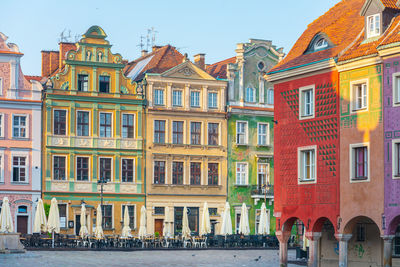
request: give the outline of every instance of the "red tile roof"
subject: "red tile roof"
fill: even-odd
[[[222,61],[214,63],[206,66],[206,72],[207,72],[212,76],[215,78],[224,79],[228,78],[227,77],[227,64],[234,63],[236,63],[236,57],[232,57]]]
[[[269,72],[273,72],[295,67],[330,58],[334,58],[354,41],[364,26],[364,19],[359,13],[363,5],[365,0],[342,0],[323,15],[310,24],[297,41],[286,57]],[[332,48],[312,53],[305,53],[311,42],[318,33],[322,33],[326,34],[334,45]]]
[[[44,78],[41,76],[35,76],[25,75],[23,76],[27,79],[26,80],[30,81],[31,80],[35,80],[39,82]]]
[[[382,3],[385,7],[395,9],[399,9],[399,8],[396,3],[397,3],[398,0],[381,0]]]

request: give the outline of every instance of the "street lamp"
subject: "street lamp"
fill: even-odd
[[[103,185],[107,183],[107,179],[103,179],[105,178],[103,177],[98,180],[98,184],[102,185],[101,186],[101,190],[100,194],[101,200],[102,218],[102,223],[101,221],[102,228],[104,228],[104,224],[103,226],[104,220],[104,214],[103,214],[104,212],[102,208],[103,208]]]

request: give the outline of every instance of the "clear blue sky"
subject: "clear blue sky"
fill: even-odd
[[[9,37],[9,42],[16,43],[25,55],[22,59],[23,72],[27,75],[40,75],[41,69],[41,50],[56,50],[61,32],[65,29],[71,30],[71,35],[82,34],[92,25],[100,25],[108,35],[108,39],[113,46],[112,53],[120,53],[125,59],[132,60],[140,56],[140,35],[146,35],[148,28],[153,27],[158,31],[156,38],[156,45],[170,44],[179,48],[182,53],[187,53],[193,60],[193,55],[199,53],[206,53],[206,63],[210,64],[234,56],[236,43],[245,42],[250,38],[255,38],[272,40],[274,45],[284,48],[286,54],[300,35],[312,21],[336,4],[340,0],[279,0],[248,0],[244,1],[230,0],[202,0],[198,1],[188,0],[145,0],[141,1],[133,0],[72,0],[66,1],[52,0],[20,0],[16,1],[1,1],[0,31]]]

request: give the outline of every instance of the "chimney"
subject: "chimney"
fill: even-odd
[[[62,69],[64,65],[63,61],[66,59],[67,52],[71,50],[75,50],[77,49],[75,43],[61,42],[59,44],[59,69]]]
[[[42,75],[43,77],[47,77],[51,75],[54,71],[58,69],[59,65],[59,52],[57,51],[41,51],[42,55]]]
[[[142,57],[147,55],[148,51],[147,50],[143,50],[142,49],[141,54]]]
[[[161,48],[163,46],[158,46],[154,45],[152,48],[152,52],[153,52]]]
[[[205,54],[201,53],[194,55],[194,64],[198,66],[200,68],[204,70],[205,70]]]

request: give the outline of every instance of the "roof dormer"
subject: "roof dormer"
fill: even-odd
[[[334,45],[330,40],[328,36],[324,33],[317,33],[311,41],[306,51],[306,53],[312,53],[327,49],[328,49],[334,46]]]

